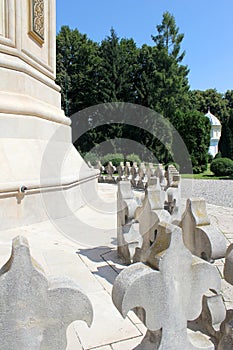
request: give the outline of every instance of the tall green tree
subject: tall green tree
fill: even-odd
[[[188,67],[182,64],[185,54],[185,52],[181,50],[181,46],[184,35],[179,33],[179,28],[176,26],[175,17],[166,11],[163,15],[162,23],[156,27],[158,32],[154,37],[152,34],[152,38],[156,46],[156,74],[157,98],[159,111],[172,122],[175,114],[177,110],[186,111],[189,98],[188,94],[189,90],[188,77],[189,70]]]
[[[158,86],[158,80],[157,76],[158,74],[157,70],[156,53],[156,48],[144,44],[139,51],[135,79],[136,96],[135,103],[145,106],[149,108],[157,110],[158,108],[157,90]]]
[[[98,69],[98,103],[127,102],[135,103],[135,72],[137,61],[138,50],[133,39],[119,39],[114,29],[111,29],[110,34],[100,43],[99,54],[100,63]],[[123,129],[123,123],[112,123],[110,115],[109,116],[109,122],[97,128],[96,127],[94,139],[99,142],[99,143],[111,139],[111,145],[113,150],[117,148],[113,139],[122,137]],[[93,132],[90,132],[93,139]],[[123,121],[127,124],[127,120]]]
[[[99,49],[98,44],[88,39],[86,35],[81,33],[76,29],[72,30],[67,26],[63,26],[57,36],[57,83],[62,87],[62,105],[68,116],[91,105],[95,105],[97,101],[98,83],[98,74],[99,60],[98,51]]]
[[[138,49],[133,39],[119,39],[113,28],[108,37],[98,44],[87,38],[86,34],[81,34],[77,29],[73,30],[66,26],[62,27],[57,36],[57,83],[62,87],[62,104],[66,114],[70,115],[87,107],[106,102],[129,102],[139,104],[154,110],[169,119],[183,137],[191,153],[194,166],[200,169],[205,162],[208,145],[209,132],[199,114],[195,112],[196,109],[201,110],[195,94],[189,93],[188,74],[188,67],[182,64],[185,53],[181,48],[184,35],[180,34],[174,18],[170,13],[166,12],[163,16],[162,23],[157,26],[157,34],[152,36],[155,46],[144,45]],[[110,118],[108,124],[96,128],[91,117],[87,119],[88,126],[93,126],[92,130],[86,133],[77,141],[76,146],[81,151],[87,152],[99,143],[109,139],[120,138],[129,138],[136,141],[140,140],[161,161],[168,162],[172,148],[172,132],[167,139],[161,142],[143,129],[140,124],[135,128],[127,125],[127,116],[125,116],[124,125],[120,123],[111,123]],[[225,105],[232,103],[230,91],[225,98]],[[142,124],[147,123],[147,119],[144,115],[140,115]],[[163,126],[160,125],[162,133]],[[155,126],[151,126],[150,130]]]
[[[211,113],[215,115],[220,121],[222,125],[222,130],[221,137],[219,143],[219,150],[221,153],[222,157],[225,157],[233,159],[233,111],[233,91],[229,90],[224,94],[220,93],[215,89],[208,89],[204,91],[198,90],[194,90],[190,92],[190,101],[191,107],[205,114],[206,114],[209,107],[211,112]]]
[[[233,113],[233,90],[227,90],[224,96],[224,101],[225,99],[226,104],[229,114],[229,115]]]
[[[197,111],[192,111],[184,114],[178,130],[182,138],[185,143],[190,155],[193,167],[193,171],[196,173],[206,170],[208,161],[208,152],[210,141],[210,132],[211,126],[208,118],[205,117],[204,114]]]
[[[228,127],[228,122],[224,122],[222,126],[222,130],[221,137],[219,143],[219,150],[221,154],[222,157],[230,158],[233,159],[233,135],[229,126]]]
[[[227,106],[227,102],[223,94],[219,93],[216,89],[208,89],[204,91],[198,90],[194,90],[190,92],[190,100],[191,108],[199,111],[205,114],[208,112],[208,108],[210,108],[211,113],[215,115],[220,121],[224,121],[228,116],[229,114]]]
[[[135,98],[134,79],[135,73],[135,69],[137,62],[137,48],[133,39],[119,39],[114,29],[111,29],[110,36],[103,40],[100,46],[99,57],[100,55],[101,63],[99,69],[99,98],[100,102],[117,102],[121,101],[128,102],[134,102]]]

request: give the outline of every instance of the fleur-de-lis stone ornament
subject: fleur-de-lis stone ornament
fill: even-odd
[[[11,257],[8,262],[4,265],[0,271],[0,350],[65,350],[67,345],[66,338],[66,330],[69,324],[76,320],[83,320],[90,326],[92,322],[93,314],[93,310],[90,302],[88,298],[75,283],[70,280],[63,278],[52,279],[48,282],[41,267],[34,261],[30,254],[28,242],[24,237],[19,236],[13,240]]]
[[[224,276],[226,281],[232,285],[233,285],[233,244],[231,244],[228,248],[226,254],[226,256],[224,268]]]
[[[186,246],[193,254],[198,256],[208,261],[219,259],[225,257],[227,246],[227,241],[225,237],[221,231],[216,227],[211,224],[207,212],[206,204],[205,199],[201,198],[191,198],[187,200],[186,205],[186,209],[182,216],[181,224],[183,235],[184,242]]]
[[[139,230],[143,240],[142,248],[137,250],[135,258],[135,262],[137,261],[146,262],[151,244],[153,243],[156,237],[156,231],[157,233],[159,223],[164,221],[169,222],[170,220],[170,215],[168,211],[164,210],[165,192],[161,190],[158,178],[152,176],[149,181],[148,186],[144,199],[142,203],[142,207],[137,209],[135,212],[135,217],[139,224]]]
[[[210,289],[215,290],[219,292],[221,284],[219,273],[215,267],[197,257],[192,256],[188,249],[183,244],[181,229],[175,226],[172,233],[170,245],[168,249],[159,253],[157,269],[153,269],[142,263],[137,263],[126,268],[119,274],[114,283],[112,296],[114,304],[125,318],[128,311],[138,307],[144,309],[145,313],[144,323],[150,331],[162,330],[160,343],[154,343],[154,347],[149,347],[150,349],[169,350],[198,350],[202,349],[209,350],[214,349],[213,344],[209,341],[207,337],[200,333],[189,336],[187,329],[187,321],[196,319],[202,311],[202,296]]]
[[[113,175],[116,170],[116,167],[114,166],[113,165],[111,161],[110,161],[105,168],[106,171],[108,175],[107,176],[105,180],[108,182],[112,182],[115,183],[115,177],[114,179]]]
[[[222,323],[220,328],[221,330],[221,338],[217,349],[220,350],[232,350],[233,348],[233,312],[232,308],[228,310],[227,309],[227,313],[226,318],[223,323]],[[226,256],[224,268],[224,277],[226,281],[232,285],[233,285],[233,244],[231,244],[228,248],[226,254]]]
[[[141,237],[139,233],[137,228],[138,224],[134,223],[134,215],[135,211],[138,206],[138,203],[134,196],[131,186],[130,180],[125,180],[118,182],[117,203],[118,210],[117,213],[117,235],[118,251],[118,255],[124,260],[126,264],[130,264],[133,255],[136,247],[141,247]]]

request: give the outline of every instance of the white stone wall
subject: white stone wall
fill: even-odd
[[[81,198],[82,181],[87,181],[93,185],[98,172],[89,168],[72,145],[71,138],[70,118],[65,117],[64,113],[61,109],[61,102],[60,87],[55,84],[55,70],[56,29],[55,0],[46,0],[42,3],[38,0],[37,4],[44,4],[44,25],[43,40],[38,40],[32,33],[31,18],[30,13],[32,9],[29,0],[0,0],[1,33],[5,35],[0,35],[0,162],[1,166],[0,177],[0,230],[49,219],[48,208],[43,203],[40,192],[47,193],[48,202],[52,206],[51,211],[56,218],[65,216],[66,201],[71,213],[84,204]],[[28,188],[24,195],[20,192],[21,186]],[[46,171],[42,177],[41,172],[44,167]],[[49,157],[45,158],[46,151],[49,151]],[[41,13],[41,6],[36,9]],[[60,197],[59,193],[64,193]]]
[[[0,43],[2,47],[0,54],[0,113],[23,115],[25,114],[33,116],[45,118],[69,125],[69,119],[64,117],[64,112],[60,109],[61,104],[60,87],[55,84],[56,64],[56,28],[55,5],[55,0],[44,0],[44,42],[39,42],[30,34],[31,28],[31,12],[30,1],[26,0],[9,0],[5,2],[0,0],[0,10],[1,16],[0,33]],[[26,111],[23,106],[27,106]]]
[[[0,0],[0,34],[1,36],[5,36],[5,0]]]

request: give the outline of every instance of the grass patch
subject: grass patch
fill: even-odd
[[[207,170],[202,173],[196,174],[181,174],[181,177],[184,178],[189,178],[205,180],[207,179],[218,180],[228,180],[233,179],[233,176],[215,176],[210,170],[210,164],[208,164]]]

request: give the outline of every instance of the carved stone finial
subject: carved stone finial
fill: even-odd
[[[221,325],[221,338],[217,349],[220,350],[232,350],[233,348],[233,309],[228,309],[227,312],[226,318],[222,324]],[[233,244],[231,244],[228,248],[226,254],[224,269],[224,277],[226,281],[232,285],[233,285]]]
[[[0,271],[0,326],[1,349],[22,350],[36,350],[40,349],[47,350],[65,350],[66,346],[66,330],[69,324],[76,320],[83,320],[90,326],[92,322],[93,312],[91,304],[88,298],[73,281],[65,278],[54,278],[48,282],[42,268],[31,257],[27,240],[23,237],[18,236],[13,240],[11,257],[8,262],[4,265]]]
[[[125,318],[129,310],[133,310],[138,307],[144,309],[145,313],[144,323],[149,330],[155,332],[162,330],[161,335],[161,340],[158,344],[157,337],[153,349],[164,350],[178,350],[182,349],[189,350],[207,349],[209,350],[214,349],[213,345],[204,335],[200,333],[189,336],[187,330],[187,321],[197,318],[202,309],[202,297],[210,288],[219,293],[221,286],[221,282],[219,274],[216,268],[210,264],[196,257],[192,256],[183,243],[181,229],[174,226],[171,238],[170,245],[168,249],[160,253],[159,266],[159,270],[155,270],[144,264],[138,263],[130,266],[121,272],[115,281],[113,288],[112,296],[114,304]]]
[[[201,198],[193,198],[187,200],[186,209],[182,217],[181,225],[183,232],[183,236],[184,242],[187,248],[195,255],[199,256],[205,260],[209,261],[225,257],[227,246],[227,242],[225,237],[222,232],[212,225],[211,224],[207,212],[205,199]]]
[[[161,188],[159,182],[157,178],[151,177],[148,188],[147,188],[145,197],[140,208],[135,212],[135,217],[139,224],[139,231],[143,239],[143,243],[141,249],[137,249],[135,257],[135,261],[145,262],[148,256],[150,245],[155,241],[156,235],[158,228],[159,223],[164,221],[169,222],[170,220],[170,215],[168,211],[164,210],[165,192]]]
[[[141,237],[139,233],[138,225],[134,221],[135,212],[138,206],[138,203],[134,196],[131,186],[130,180],[128,180],[118,182],[117,203],[117,209],[118,207],[117,216],[117,231],[118,253],[119,257],[123,259],[126,264],[130,264],[135,252],[136,247],[141,247],[142,241]]]

